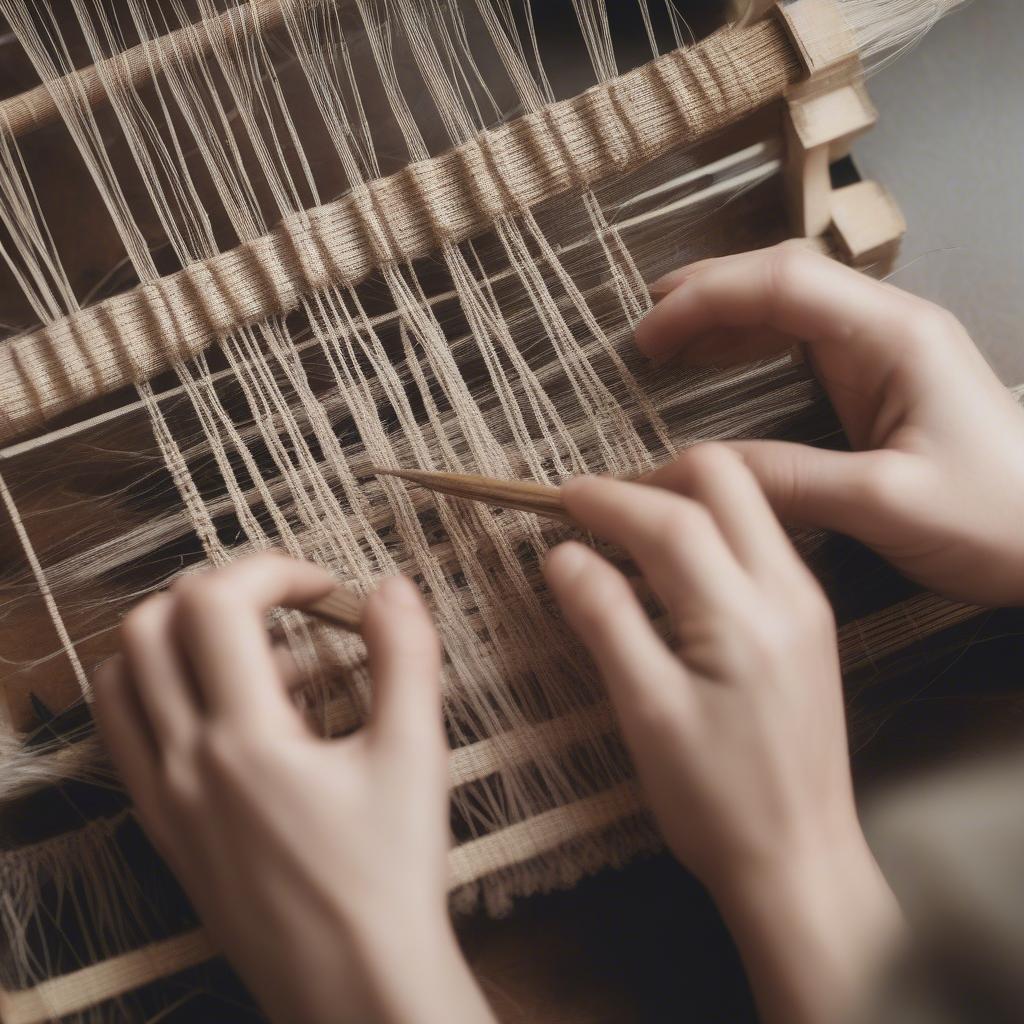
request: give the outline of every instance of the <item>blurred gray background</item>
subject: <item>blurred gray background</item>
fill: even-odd
[[[975,0],[965,10],[944,20],[911,52],[873,77],[868,87],[881,115],[877,126],[855,144],[854,155],[863,177],[880,181],[894,194],[908,220],[909,228],[893,283],[947,306],[963,321],[1007,384],[1024,383],[1024,46],[1024,2],[1020,0]]]

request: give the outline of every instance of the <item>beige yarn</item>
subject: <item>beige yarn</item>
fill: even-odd
[[[502,217],[519,214],[573,188],[580,190],[655,159],[684,139],[693,144],[782,95],[802,67],[780,25],[772,19],[743,30],[728,28],[690,49],[676,50],[632,72],[486,133],[439,157],[413,163],[399,173],[361,185],[334,203],[292,214],[265,236],[67,316],[0,348],[0,442],[9,439],[83,403],[137,381],[147,381],[176,361],[186,361],[224,335],[298,308],[301,299],[332,286],[355,286],[375,269],[419,259],[445,243],[458,242],[483,232]]]
[[[580,30],[598,85],[558,102],[531,46],[503,17],[504,1],[386,0],[387,28],[365,0],[241,4],[227,11],[198,0],[203,25],[168,31],[145,0],[124,0],[141,41],[117,57],[117,33],[86,0],[67,0],[94,65],[77,71],[52,52],[23,0],[0,3],[45,84],[0,109],[0,209],[13,239],[10,266],[40,325],[0,344],[0,441],[9,440],[134,382],[139,399],[1,451],[3,498],[23,552],[27,576],[85,693],[88,641],[112,631],[121,608],[171,575],[149,565],[168,549],[192,570],[272,545],[322,563],[358,591],[384,573],[408,571],[430,596],[450,659],[445,682],[457,840],[451,855],[452,905],[502,911],[513,898],[574,880],[656,846],[606,703],[587,665],[553,617],[537,572],[545,551],[565,533],[525,516],[471,508],[367,477],[370,463],[485,472],[552,482],[577,471],[635,472],[702,438],[830,430],[817,385],[790,363],[682,377],[645,368],[630,347],[631,327],[650,305],[644,281],[690,252],[721,251],[775,240],[781,220],[770,190],[782,164],[778,138],[694,148],[780,96],[802,71],[793,45],[774,20],[723,30],[691,48],[676,48],[623,75],[600,4]],[[0,921],[5,937],[3,1019],[23,1023],[78,1011],[206,959],[213,951],[201,933],[139,926],[142,901],[117,843],[131,816],[126,812],[0,855]],[[73,140],[139,284],[82,308],[34,196],[25,154],[33,129],[58,117]],[[108,449],[138,454],[137,491],[164,491],[140,512],[118,494],[84,498],[67,512],[69,541],[54,553],[23,506],[35,498],[34,462],[68,451],[112,473]],[[326,733],[340,734],[361,723],[368,695],[357,642],[289,615],[279,623],[311,675],[310,698]],[[845,625],[844,661],[851,670],[975,613],[922,596]],[[0,799],[18,798],[53,780],[108,778],[97,741],[76,736],[69,745],[5,748]],[[55,892],[89,939],[85,965],[62,976],[31,948]],[[300,108],[318,114],[341,189],[325,191],[293,122]],[[867,59],[885,50],[883,0],[841,0]],[[145,196],[179,270],[161,275],[128,187]],[[900,0],[893,46],[933,18],[932,2]],[[299,98],[288,96],[264,32],[275,24],[284,36]],[[424,97],[417,107],[393,65],[399,43]],[[106,149],[114,123],[133,162],[115,167]],[[216,206],[235,241],[224,246],[207,208]],[[206,186],[183,157],[183,139],[195,148]],[[151,125],[156,110],[173,111],[176,130]],[[81,608],[99,589],[114,609]],[[77,545],[69,543],[86,513],[95,521]],[[493,127],[495,110],[526,111]],[[153,382],[163,369],[177,377],[171,388]]]

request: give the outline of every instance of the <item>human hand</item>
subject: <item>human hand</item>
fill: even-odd
[[[177,877],[211,934],[274,1021],[286,1022],[491,1020],[459,951],[447,913],[447,751],[440,710],[439,643],[428,613],[413,585],[402,578],[387,579],[366,601],[363,624],[374,687],[373,719],[360,733],[334,742],[313,735],[289,697],[282,669],[265,627],[265,613],[273,606],[301,607],[326,595],[335,584],[331,576],[314,565],[267,554],[238,561],[225,569],[181,579],[170,591],[153,596],[126,615],[121,632],[123,656],[106,663],[95,678],[96,719],[143,826]]]
[[[677,355],[689,365],[728,365],[773,355],[804,342],[809,363],[829,395],[855,452],[836,452],[776,441],[731,442],[754,473],[778,515],[786,522],[844,532],[873,548],[913,580],[953,598],[990,605],[1024,604],[1024,535],[1018,526],[1024,503],[1024,413],[951,314],[926,301],[869,278],[792,242],[775,248],[697,263],[673,272],[651,287],[664,296],[636,330],[636,345],[656,361]]]
[[[765,1020],[794,1022],[836,1020],[860,987],[883,938],[895,931],[899,915],[860,830],[852,792],[834,621],[824,595],[794,551],[741,456],[720,445],[696,446],[651,485],[585,477],[562,486],[564,506],[578,524],[627,551],[672,621],[675,650],[659,638],[626,578],[594,551],[575,542],[559,546],[549,556],[544,572],[570,624],[591,652],[608,689],[650,807],[672,852],[709,887],[741,949]]]

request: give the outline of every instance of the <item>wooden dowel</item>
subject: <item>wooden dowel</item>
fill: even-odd
[[[86,104],[94,109],[109,99],[108,83],[120,88],[136,88],[160,73],[168,62],[185,62],[203,60],[220,42],[241,47],[249,36],[275,29],[285,19],[286,9],[314,5],[322,0],[253,0],[237,5],[212,18],[184,25],[154,38],[146,39],[129,49],[0,101],[0,133],[16,138],[62,119],[61,107],[55,96],[73,97],[76,105]]]
[[[471,474],[444,473],[410,469],[392,470],[373,467],[372,472],[379,476],[391,476],[405,480],[444,495],[532,513],[563,522],[572,521],[563,505],[559,488],[530,481],[502,480]]]
[[[346,586],[339,586],[325,597],[304,609],[306,613],[341,627],[353,633],[360,633],[363,607],[363,600]]]
[[[379,476],[393,476],[445,495],[532,513],[568,523],[569,517],[562,504],[559,488],[530,481],[500,480],[477,475],[430,472],[412,469],[404,470],[389,470],[373,467],[372,472]],[[347,587],[339,586],[324,598],[304,609],[306,613],[357,634],[361,632],[363,600]]]

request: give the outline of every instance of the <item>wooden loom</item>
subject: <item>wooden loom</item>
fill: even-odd
[[[891,269],[905,225],[895,204],[880,185],[864,181],[833,188],[831,168],[877,117],[866,92],[856,42],[831,0],[798,0],[763,11],[714,45],[740,47],[755,34],[776,49],[763,61],[777,76],[755,99],[739,92],[710,137],[734,123],[743,140],[743,119],[778,102],[774,129],[781,154],[789,231],[858,268],[884,274]],[[213,314],[208,290],[220,287],[215,260],[246,268],[237,250],[131,289],[5,343],[1,371],[22,399],[4,407],[1,477],[16,459],[31,456],[47,436],[69,437],[90,428],[88,418],[53,428],[50,421],[129,383],[119,368],[101,360],[102,372],[69,388],[53,370],[54,354],[69,350],[91,321],[139,318],[145,325],[153,295],[175,307],[185,328],[169,328],[166,316],[149,318],[177,335],[178,357],[195,356],[217,336],[295,308],[304,297],[367,271],[338,265],[327,228],[360,213],[357,202],[346,197],[295,218],[247,245],[257,271],[276,253],[286,270],[271,303],[222,302]],[[463,838],[452,852],[452,889],[467,889],[504,871],[505,898],[552,884],[564,884],[597,867],[628,858],[655,842],[631,781],[625,776],[615,785],[548,808],[497,831]],[[0,1010],[4,1021],[26,1022],[70,1014],[206,960],[215,953],[201,931],[186,931],[5,993]],[[452,755],[452,784],[455,789],[529,763],[538,749],[557,750],[607,735],[614,727],[606,704],[599,700],[457,746]],[[965,620],[975,610],[916,595],[902,602],[895,617],[889,607],[848,622],[842,634],[844,664],[849,671],[902,646],[911,639]],[[564,184],[556,177],[539,177],[533,192],[517,198],[517,208],[529,210],[568,191],[600,186],[605,176],[628,175],[670,152],[674,141],[667,130],[656,147],[637,139],[609,166],[606,152],[586,158],[586,138],[567,130],[562,140],[572,155]],[[574,116],[592,117],[610,96],[614,115],[628,119],[616,106],[624,101],[649,104],[654,116],[671,124],[674,100],[640,89],[644,68],[543,112],[552,122],[569,124]],[[467,239],[485,230],[488,216],[477,208],[442,225],[411,208],[400,251],[387,255],[392,261],[417,259],[437,248],[439,236]],[[170,42],[144,43],[101,68],[74,74],[89,104],[102,104],[119,82],[142,82],[154,71],[150,49]],[[430,171],[454,175],[456,165],[474,167],[523,159],[517,145],[519,121],[492,132],[486,147],[474,139],[433,160]],[[12,138],[62,118],[59,86],[51,82],[0,106],[0,122]],[[287,21],[289,4],[282,0],[245,4],[211,25],[201,40],[259,34]],[[39,731],[38,684],[7,681],[12,731]],[[153,347],[144,327],[130,377],[148,381],[171,361],[165,347]],[[359,720],[358,704],[343,694],[327,706],[325,726],[350,728]],[[617,834],[614,846],[572,849],[588,836],[601,833],[628,821],[628,840]],[[39,589],[56,622],[63,621],[25,533]],[[58,711],[79,695],[59,686],[46,692],[45,708]],[[88,737],[44,756],[76,763]],[[688,115],[677,123],[692,143],[700,140],[702,120]],[[543,864],[543,881],[514,873],[522,862]],[[368,186],[384,196],[407,171]],[[320,257],[310,260],[296,234],[313,238]],[[186,33],[179,40],[194,60],[195,39]],[[557,867],[563,852],[579,861],[569,869]],[[16,507],[15,497],[3,484],[8,511]],[[365,254],[366,267],[382,259],[378,251]],[[98,422],[111,414],[107,409],[90,414]],[[199,272],[210,289],[195,286]],[[671,69],[672,54],[658,60]],[[16,439],[34,429],[36,438]],[[54,387],[39,387],[45,376]]]

